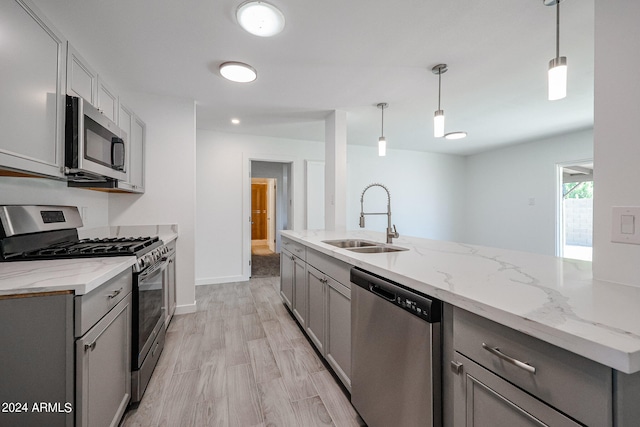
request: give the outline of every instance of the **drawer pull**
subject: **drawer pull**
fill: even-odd
[[[112,299],[116,297],[118,295],[123,291],[123,288],[121,288],[117,290],[108,295],[108,299]]]
[[[482,343],[482,347],[489,352],[494,355],[501,359],[530,373],[535,374],[536,372],[536,368],[526,363],[513,358],[503,353],[496,347],[489,347],[486,343]]]
[[[451,370],[457,375],[458,375],[462,372],[463,368],[463,364],[460,362],[454,361],[452,361],[450,362],[451,366]]]

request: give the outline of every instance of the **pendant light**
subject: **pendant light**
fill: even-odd
[[[438,108],[434,114],[434,137],[439,138],[444,136],[445,120],[444,112],[441,108],[440,104],[441,98],[441,75],[447,71],[448,71],[447,64],[438,64],[432,68],[432,72],[438,75]]]
[[[381,135],[378,140],[378,155],[381,156],[386,156],[386,139],[384,136],[384,109],[388,107],[388,103],[379,103],[378,102],[377,107],[381,109],[381,124],[382,122],[381,131]]]
[[[548,99],[552,101],[564,98],[566,97],[567,85],[567,58],[564,56],[560,57],[559,50],[560,14],[560,2],[563,0],[543,0],[544,5],[549,6],[556,5],[556,57],[549,61],[548,80]]]

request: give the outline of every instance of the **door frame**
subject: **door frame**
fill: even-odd
[[[564,179],[563,178],[563,169],[566,167],[592,163],[594,162],[594,158],[585,158],[587,159],[582,159],[571,161],[560,162],[556,163],[556,183],[555,187],[556,195],[555,199],[556,203],[555,239],[555,256],[560,257],[564,257],[564,245],[565,243],[564,228],[563,188]]]
[[[289,178],[286,184],[290,201],[290,214],[287,220],[288,225],[288,229],[295,229],[295,196],[296,192],[294,176],[296,171],[295,166],[296,158],[282,155],[243,153],[243,172],[242,195],[243,204],[242,209],[243,218],[242,235],[242,274],[243,280],[249,280],[251,273],[251,167],[251,162],[256,161],[289,164]],[[285,183],[280,184],[285,186]]]

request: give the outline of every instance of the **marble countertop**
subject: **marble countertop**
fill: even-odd
[[[110,257],[31,261],[20,261],[0,263],[0,296],[33,293],[73,290],[76,295],[82,295],[90,292],[135,264],[136,256],[126,256],[124,257]],[[178,238],[177,224],[160,225],[116,226],[78,229],[79,238],[94,238],[130,236],[158,236],[163,243],[167,244]]]
[[[0,295],[11,295],[72,290],[77,296],[88,293],[129,268],[136,262],[136,256],[127,256],[125,257],[112,257],[32,261],[20,261],[0,263]]]
[[[282,231],[282,235],[316,250],[394,281],[436,298],[626,373],[640,372],[640,288],[596,280],[592,276],[591,263],[530,253],[457,243],[400,236],[392,245],[408,248],[408,251],[370,254],[357,253],[322,243],[323,240],[351,238],[385,242],[384,233],[365,231],[336,232],[324,231]]]

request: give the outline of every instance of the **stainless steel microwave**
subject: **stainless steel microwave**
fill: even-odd
[[[113,180],[127,180],[126,170],[127,136],[125,132],[93,106],[82,98],[66,95],[65,143],[65,171],[70,181],[93,182],[101,182]]]

